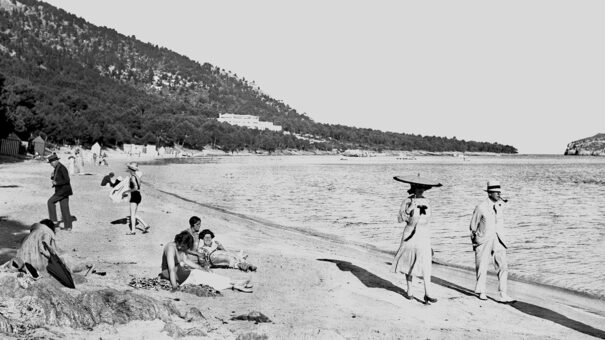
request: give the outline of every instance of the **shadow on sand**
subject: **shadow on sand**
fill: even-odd
[[[558,324],[588,335],[605,339],[605,332],[583,323],[569,318],[552,310],[529,303],[521,301],[517,301],[508,305],[526,314],[541,318]],[[390,282],[375,275],[362,268],[355,265],[349,262],[332,259],[317,259],[320,261],[335,263],[341,271],[349,271],[359,279],[366,286],[372,288],[381,288],[389,290],[404,296],[407,296],[404,290],[394,285]],[[475,296],[474,291],[446,280],[433,276],[430,282],[456,291],[467,296]]]
[[[521,301],[518,301],[508,304],[512,307],[526,314],[545,319],[585,334],[605,339],[605,332],[583,323],[569,318],[552,310],[533,304]],[[474,291],[437,277],[433,276],[431,281],[436,284],[455,290],[466,295],[475,296]],[[491,299],[497,302],[497,300]]]
[[[382,278],[368,271],[349,262],[331,259],[317,259],[318,261],[329,262],[336,264],[338,268],[342,271],[349,271],[359,279],[366,287],[373,288],[380,288],[388,290],[407,298],[407,294],[405,290],[395,285],[389,281]]]
[[[3,264],[14,257],[18,248],[25,236],[29,234],[30,226],[25,225],[20,222],[8,219],[4,216],[0,216],[0,264]]]

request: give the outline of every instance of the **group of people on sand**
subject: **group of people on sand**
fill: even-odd
[[[201,219],[193,215],[189,220],[190,227],[176,235],[174,241],[165,245],[162,257],[160,277],[169,280],[173,289],[177,290],[180,285],[208,285],[217,290],[231,289],[243,292],[252,292],[253,287],[249,279],[241,280],[235,280],[212,272],[211,268],[221,267],[239,269],[243,271],[256,271],[257,267],[245,261],[247,256],[238,255],[227,250],[221,243],[214,239],[214,233],[208,229],[201,230]]]
[[[425,304],[436,303],[437,299],[432,296],[430,287],[432,264],[431,236],[429,226],[432,208],[429,200],[424,197],[424,192],[432,188],[441,186],[441,184],[431,180],[411,177],[410,178],[394,177],[399,181],[410,184],[409,195],[403,202],[400,208],[398,216],[398,223],[405,223],[400,245],[391,266],[393,272],[405,273],[407,286],[406,298],[412,299],[412,281],[414,276],[422,277],[424,285],[424,295],[423,300]],[[504,236],[504,206],[507,201],[501,198],[501,184],[495,180],[488,180],[486,190],[488,198],[478,204],[474,210],[470,223],[470,237],[475,256],[476,281],[475,292],[480,300],[487,300],[486,289],[487,270],[492,259],[498,276],[500,297],[498,302],[509,303],[516,301],[508,295],[507,288],[508,266],[506,256],[507,245]]]

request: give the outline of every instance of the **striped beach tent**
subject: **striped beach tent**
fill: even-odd
[[[0,154],[9,155],[14,156],[19,154],[19,149],[21,144],[21,140],[20,139],[16,134],[12,133],[6,138],[1,140],[0,143]]]

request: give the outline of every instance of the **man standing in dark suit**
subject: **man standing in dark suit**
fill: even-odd
[[[48,206],[49,218],[55,223],[57,223],[56,204],[58,201],[60,205],[62,218],[64,223],[64,229],[68,231],[72,229],[72,220],[69,208],[69,196],[73,194],[70,182],[68,171],[64,165],[59,162],[59,158],[55,153],[49,157],[48,161],[54,168],[53,174],[51,177],[52,182],[55,192],[53,196],[48,199]]]

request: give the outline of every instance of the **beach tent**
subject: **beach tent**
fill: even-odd
[[[132,151],[132,149],[133,145],[131,144],[123,144],[123,152],[126,153],[131,153]]]
[[[0,152],[1,154],[14,156],[19,154],[19,149],[21,144],[21,140],[20,139],[16,134],[12,133],[6,138],[1,140],[0,143]]]
[[[158,150],[158,155],[164,155],[166,152],[166,148],[164,147],[160,147]]]
[[[45,154],[45,141],[39,136],[32,141],[34,150],[34,153],[36,153],[41,156],[44,156]]]
[[[152,144],[147,144],[145,148],[145,153],[147,154],[151,154],[156,155],[157,153],[156,146]]]
[[[101,150],[101,146],[100,146],[97,141],[91,148],[91,150],[93,154],[100,155]]]

